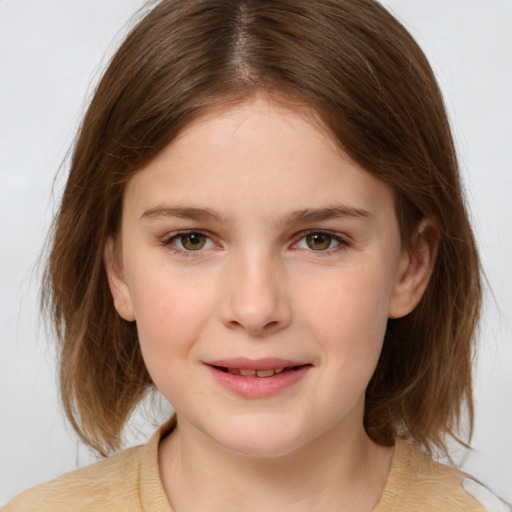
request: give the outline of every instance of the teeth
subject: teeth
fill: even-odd
[[[275,372],[274,369],[268,369],[266,370],[257,370],[256,373],[258,377],[269,377],[273,375],[274,375]]]
[[[267,378],[272,376],[283,372],[289,370],[297,369],[299,367],[279,367],[281,368],[269,369],[264,369],[258,370],[250,369],[224,368],[226,372],[233,375],[238,375],[250,377],[256,377]]]

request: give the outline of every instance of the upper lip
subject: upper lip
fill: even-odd
[[[233,358],[218,360],[206,361],[205,364],[211,366],[227,368],[256,370],[271,369],[277,369],[281,368],[303,366],[310,363],[308,363],[301,361],[277,358],[266,358],[252,359],[241,357],[237,358]]]

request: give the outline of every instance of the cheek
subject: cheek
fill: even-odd
[[[387,312],[392,289],[390,279],[383,279],[380,271],[367,266],[341,270],[338,275],[327,280],[323,283],[316,283],[315,289],[302,294],[304,298],[301,305],[305,320],[315,332],[315,337],[321,340],[326,354],[340,366],[355,366],[359,363],[372,366],[379,357],[387,323]]]
[[[299,328],[316,341],[316,346],[320,349],[319,366],[324,369],[319,375],[318,387],[324,390],[320,395],[316,394],[312,399],[312,404],[324,411],[329,411],[325,420],[334,423],[357,407],[363,408],[365,391],[374,372],[381,352],[387,321],[387,304],[390,293],[389,280],[377,279],[379,272],[373,272],[370,266],[358,267],[353,266],[349,269],[342,269],[328,279],[316,281],[314,288],[304,283],[305,288],[300,306],[302,320]]]
[[[180,273],[169,273],[156,272],[146,274],[133,288],[133,300],[140,345],[148,370],[153,378],[157,380],[157,375],[152,374],[160,372],[162,368],[167,369],[175,365],[178,360],[190,352],[204,327],[211,317],[214,302],[211,291],[213,287],[204,279],[195,279],[189,276],[185,278]]]

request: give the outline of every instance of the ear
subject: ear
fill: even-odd
[[[418,225],[411,238],[410,248],[403,250],[388,313],[388,318],[400,318],[411,312],[420,301],[428,285],[433,270],[439,247],[440,233],[435,223],[430,219],[424,219]]]
[[[130,291],[126,280],[115,243],[112,237],[109,237],[105,246],[104,253],[104,262],[110,289],[113,298],[114,306],[119,315],[125,320],[130,321],[135,321],[135,316]]]

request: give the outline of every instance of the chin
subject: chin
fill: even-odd
[[[297,450],[307,442],[305,433],[279,422],[266,419],[257,421],[247,418],[230,425],[224,424],[221,432],[215,433],[211,432],[207,433],[214,439],[219,446],[237,455],[255,458],[272,458],[284,456]]]
[[[275,458],[287,455],[295,451],[301,446],[301,442],[294,442],[288,439],[271,439],[267,436],[262,435],[256,439],[256,437],[236,439],[231,438],[229,442],[223,443],[223,447],[232,453],[246,457],[262,459],[266,459]]]

